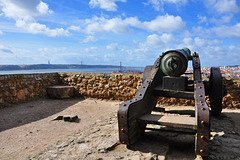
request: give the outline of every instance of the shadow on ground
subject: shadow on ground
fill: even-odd
[[[82,97],[73,97],[75,98],[67,99],[40,99],[36,101],[33,101],[20,104],[16,104],[12,106],[5,108],[1,108],[0,111],[0,132],[9,129],[16,127],[36,121],[37,121],[55,114],[64,110],[70,106],[71,106],[85,99]]]
[[[145,136],[139,141],[133,145],[128,148],[135,151],[139,151],[143,153],[150,153],[154,154],[158,156],[164,156],[165,154],[165,159],[169,160],[196,159],[195,152],[195,139],[194,135],[190,134],[183,134],[174,132],[158,131],[150,131],[145,133]],[[210,160],[223,159],[227,159],[240,160],[240,113],[235,112],[231,112],[223,112],[220,117],[211,117],[211,139],[209,143],[209,154],[208,159]],[[186,112],[182,110],[180,112],[176,110],[172,110],[167,113],[179,113],[184,115],[188,114],[193,115],[194,111],[187,110]]]
[[[156,157],[160,156],[161,157],[165,157],[165,159],[195,159],[194,144],[194,136],[189,134],[182,134],[163,131],[152,131],[145,133],[145,136],[139,141],[135,144],[130,147],[130,149],[135,151],[139,151],[146,154],[151,152],[153,155],[157,155]]]
[[[220,117],[212,117],[211,122],[211,132],[212,140],[210,141],[209,154],[209,159],[235,159],[240,160],[240,113],[234,112],[225,112],[220,115]]]
[[[184,133],[165,131],[146,131],[143,138],[139,141],[133,145],[132,145],[128,148],[135,151],[139,151],[144,154],[151,153],[158,159],[165,159],[169,160],[174,159],[195,159],[195,152],[194,148],[195,144],[194,139],[195,141],[194,133]],[[195,113],[194,110],[167,110],[169,111],[165,111],[165,113],[170,114],[174,114],[187,115],[194,116]]]

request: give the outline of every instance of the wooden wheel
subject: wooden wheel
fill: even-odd
[[[219,67],[212,67],[211,69],[209,82],[210,90],[209,97],[210,101],[211,111],[213,116],[219,116],[221,114],[222,108],[223,89],[222,77],[221,72]]]

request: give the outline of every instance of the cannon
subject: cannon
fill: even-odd
[[[203,81],[202,76],[199,55],[195,51],[192,55],[188,48],[184,48],[182,49],[170,50],[162,53],[152,66],[146,66],[143,73],[142,84],[137,93],[135,98],[127,101],[120,104],[118,112],[118,119],[119,137],[120,143],[130,146],[139,140],[143,135],[148,124],[160,125],[171,131],[181,131],[185,130],[192,133],[195,137],[195,150],[196,154],[204,157],[208,155],[208,151],[210,136],[210,115],[219,116],[222,110],[222,100],[226,92],[222,80],[220,68],[216,67],[212,67],[210,70],[210,74],[209,81]],[[164,97],[188,99],[193,99],[195,102],[195,117],[178,116],[152,113],[156,108],[158,97]],[[193,78],[191,79],[185,76],[189,61],[192,61],[193,72],[191,73]],[[205,96],[209,96],[210,101],[211,111],[206,102]]]

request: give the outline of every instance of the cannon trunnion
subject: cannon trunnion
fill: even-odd
[[[208,146],[210,138],[210,110],[206,103],[205,96],[209,94],[212,115],[219,116],[222,110],[222,99],[224,95],[224,89],[220,69],[215,67],[211,68],[210,78],[209,82],[202,81],[201,70],[199,56],[197,53],[191,54],[190,50],[186,48],[182,49],[176,50],[171,50],[164,53],[156,60],[153,66],[146,66],[143,75],[143,82],[135,98],[131,100],[121,103],[118,112],[119,139],[122,144],[130,145],[133,144],[142,137],[146,129],[147,124],[151,124],[160,125],[175,131],[184,131],[194,133],[196,138],[195,142],[196,146],[195,148],[196,155],[208,156]],[[190,99],[195,100],[195,117],[177,116],[170,115],[152,114],[153,109],[156,108],[158,97],[166,97]],[[192,60],[193,73],[193,80],[188,80],[188,77],[181,76],[186,71],[189,60]]]

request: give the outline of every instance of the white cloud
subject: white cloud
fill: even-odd
[[[116,58],[116,55],[114,54],[105,54],[104,56],[104,60],[107,61],[111,61]]]
[[[199,19],[198,23],[207,23],[207,17],[205,16],[197,15],[198,20]]]
[[[206,46],[206,41],[205,40],[198,37],[197,36],[194,40],[195,45],[199,47],[203,47]]]
[[[102,32],[109,33],[107,32],[113,33],[117,33],[117,34],[121,33],[125,33],[129,31],[128,23],[120,18],[118,17],[110,19],[107,19],[103,17],[96,17],[96,16],[91,19],[87,19],[86,22],[87,26],[85,30],[87,33],[92,34],[96,33],[97,32]]]
[[[148,2],[143,4],[148,5],[152,5],[155,10],[158,11],[163,11],[164,10],[163,7],[163,2],[160,0],[148,0]]]
[[[189,37],[187,37],[183,39],[182,42],[188,46],[192,44],[193,43],[193,39]]]
[[[51,49],[44,47],[46,48],[39,48],[38,50],[41,52],[46,53],[51,51]]]
[[[96,17],[96,16],[91,19],[89,19],[85,20],[85,26],[86,24],[85,32],[89,34],[93,34],[97,32],[114,33],[118,34],[121,33],[126,33],[130,31],[130,27],[133,27],[138,28],[152,32],[156,32],[160,33],[167,32],[171,32],[181,30],[185,28],[185,24],[179,16],[173,16],[167,14],[163,16],[159,16],[155,19],[151,21],[145,21],[143,22],[139,21],[137,17],[131,17],[123,19],[120,17],[116,17],[111,19],[107,19],[103,17]]]
[[[146,47],[155,48],[160,48],[171,43],[175,42],[175,40],[172,34],[169,34],[165,33],[160,36],[156,34],[149,35],[146,40],[142,45]]]
[[[236,38],[240,38],[240,23],[235,24],[237,25],[231,26],[226,26],[214,27],[209,30],[214,33],[216,33],[214,34],[218,37]]]
[[[173,49],[177,46],[174,44],[178,43],[177,39],[171,34],[167,33],[164,33],[160,35],[156,34],[152,34],[148,36],[147,36],[145,41],[141,43],[135,42],[134,43],[138,45],[138,47],[133,49],[134,50],[128,49],[126,49],[125,52],[126,52],[128,56],[127,59],[130,60],[138,61],[140,63],[150,64],[154,63],[154,62],[161,53],[162,52],[163,52],[170,49]]]
[[[240,51],[240,45],[239,44],[235,46],[231,45],[233,46],[229,46],[229,57],[231,57],[230,62],[236,62],[234,63],[239,65],[240,53],[239,55]],[[235,58],[232,58],[233,57]]]
[[[197,35],[204,37],[211,38],[240,38],[240,23],[238,23],[232,26],[224,25],[223,25],[215,27],[209,28],[209,29],[201,27],[202,26],[194,27],[193,28],[193,32]]]
[[[208,23],[217,24],[217,25],[231,22],[232,17],[233,19],[233,14],[229,14],[227,15],[222,16],[219,18],[214,18],[216,17],[212,18],[208,18],[205,16],[198,15],[197,18],[199,19],[198,23],[206,23],[208,26]]]
[[[38,23],[26,23],[25,21],[17,20],[16,22],[16,26],[22,28],[26,30],[30,33],[37,34],[43,34],[47,35],[51,37],[62,36],[68,36],[70,33],[69,34],[68,30],[64,30],[63,28],[49,29],[46,25]]]
[[[152,65],[157,58],[159,57],[159,52],[149,47],[145,47],[141,46],[139,48],[132,50],[126,50],[127,56],[127,62],[133,66],[133,65],[138,66],[143,66],[143,64],[148,64]]]
[[[219,19],[213,18],[209,20],[211,23],[218,24],[222,24],[231,22],[231,20],[233,17],[233,15],[232,14],[223,16]]]
[[[144,23],[143,21],[143,29],[146,29],[150,31],[154,31],[160,33],[167,32],[171,32],[179,30],[181,30],[185,27],[185,23],[182,20],[180,16],[175,16],[177,17],[170,15],[166,14],[165,16],[158,16],[156,19],[149,22],[145,21]]]
[[[214,8],[220,13],[237,13],[239,10],[239,8],[236,3],[236,0],[219,0],[214,4]]]
[[[89,35],[90,36],[86,36],[86,38],[81,42],[83,43],[94,42],[98,41],[96,40],[98,39],[93,36]]]
[[[181,43],[180,42],[181,46],[183,44],[187,46],[191,45],[195,47],[192,47],[196,50],[198,50],[198,49],[203,47],[203,49],[205,45],[205,47],[212,46],[218,46],[222,44],[223,42],[216,39],[211,40],[205,39],[199,37],[195,37],[194,39],[190,37],[186,37],[186,39],[185,37]]]
[[[26,0],[20,0],[22,1],[16,0],[1,0],[1,1],[0,5],[3,7],[2,10],[6,17],[12,18],[16,20],[22,19],[20,20],[30,21],[35,20],[35,17],[44,16],[46,16],[52,13],[54,11],[49,10],[48,5],[40,0],[30,0],[32,1]]]
[[[215,10],[219,13],[221,14],[226,13],[236,13],[240,11],[238,10],[240,10],[238,5],[237,4],[236,0],[205,0],[206,5],[212,9],[210,10]]]
[[[107,51],[108,50],[116,51],[119,50],[118,43],[112,43],[106,46]]]
[[[185,5],[187,2],[187,0],[147,0],[149,1],[143,3],[146,5],[152,5],[153,8],[157,11],[164,11],[164,8],[163,7],[165,3],[172,3],[178,5]]]
[[[91,0],[89,3],[90,7],[94,8],[98,7],[102,9],[104,9],[108,11],[116,11],[117,9],[116,1],[117,2],[126,2],[126,0]]]
[[[0,53],[7,54],[5,53],[10,54],[14,54],[13,50],[9,48],[2,45],[0,45]]]
[[[53,59],[52,60],[57,58],[58,57],[59,59],[60,55],[62,57],[64,57],[64,55],[69,54],[69,50],[68,52],[67,48],[63,47],[54,48],[50,48],[44,47],[45,48],[40,48],[38,49],[38,53],[41,53],[42,58],[44,58],[49,60]]]
[[[38,7],[36,7],[40,14],[41,15],[47,15],[53,13],[53,11],[51,10],[49,10],[48,5],[45,3],[41,1],[37,6]]]
[[[79,26],[75,26],[73,25],[69,27],[68,26],[67,30],[77,31],[78,32],[82,31],[81,27]]]
[[[96,47],[89,47],[91,48],[87,48],[86,47],[85,52],[89,53],[93,53],[91,52],[95,51],[99,49]]]
[[[3,33],[0,29],[0,35],[3,34]]]
[[[44,34],[48,36],[54,37],[59,36],[65,36],[69,35],[69,34],[68,30],[64,30],[63,28],[50,29],[44,24],[42,24],[38,23],[36,19],[39,17],[51,15],[50,14],[54,12],[52,11],[48,8],[48,5],[40,0],[30,0],[32,1],[26,0],[1,0],[0,6],[2,6],[2,10],[5,16],[9,18],[13,18],[16,22],[16,26],[22,28],[28,32],[30,33],[37,34]]]
[[[62,52],[64,52],[68,49],[64,47],[56,48],[49,48],[43,47],[45,48],[39,48],[38,50],[43,53],[51,53],[49,54],[54,53],[58,53],[58,54]]]

